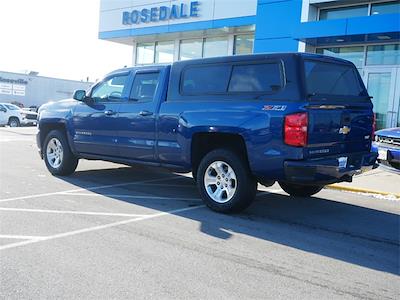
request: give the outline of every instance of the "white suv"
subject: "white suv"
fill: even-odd
[[[0,126],[8,125],[11,127],[18,127],[22,125],[36,125],[37,119],[37,113],[25,111],[15,105],[8,103],[0,103]]]

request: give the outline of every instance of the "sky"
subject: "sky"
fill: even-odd
[[[0,70],[13,72],[36,71],[43,76],[77,80],[86,80],[87,76],[91,82],[100,79],[107,73],[115,69],[131,65],[132,55],[132,47],[98,39],[99,10],[100,0],[0,0]]]

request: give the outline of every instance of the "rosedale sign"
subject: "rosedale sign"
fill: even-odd
[[[178,5],[175,4],[169,7],[165,6],[146,8],[139,10],[128,11],[124,11],[122,15],[122,25],[130,25],[134,24],[155,22],[196,17],[200,16],[199,15],[199,11],[200,1],[193,1],[188,4],[182,3]]]

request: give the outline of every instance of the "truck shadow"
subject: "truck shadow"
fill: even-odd
[[[339,260],[364,267],[399,275],[399,215],[333,200],[320,198],[329,192],[323,191],[315,197],[303,198],[290,197],[284,194],[259,193],[253,205],[242,213],[231,215],[218,214],[206,208],[175,213],[175,215],[200,222],[199,230],[204,234],[229,241],[232,232],[241,234]],[[140,167],[123,167],[114,169],[79,171],[70,177],[62,177],[63,180],[82,188],[86,188],[96,185],[128,184],[104,189],[91,189],[92,192],[117,200],[160,211],[169,211],[185,207],[197,206],[202,204],[192,178],[150,168]],[[122,195],[134,195],[146,197],[127,198]],[[341,197],[355,197],[344,192]]]

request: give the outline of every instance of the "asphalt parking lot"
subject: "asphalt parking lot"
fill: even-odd
[[[110,299],[146,298],[169,299],[269,299],[331,299],[335,298],[394,299],[400,294],[399,265],[400,246],[399,227],[399,201],[332,190],[324,190],[312,198],[291,198],[276,186],[269,188],[260,187],[256,201],[246,212],[234,215],[217,214],[204,207],[190,176],[145,167],[132,167],[97,161],[80,161],[77,171],[72,177],[54,177],[49,174],[37,153],[35,142],[35,128],[0,128],[0,299],[48,299],[52,298]]]

